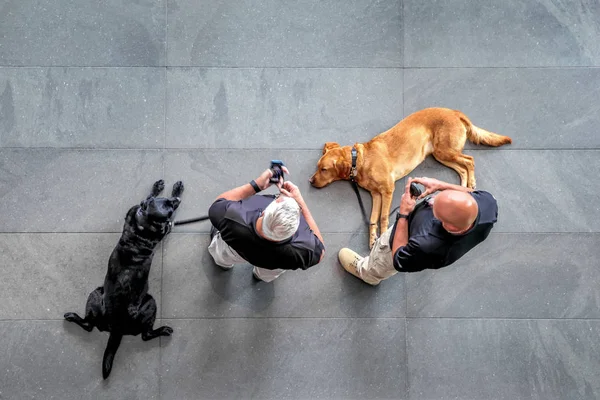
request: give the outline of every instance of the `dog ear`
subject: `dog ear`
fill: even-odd
[[[329,150],[333,148],[335,148],[340,147],[338,143],[336,142],[326,142],[323,148],[323,154],[324,154]]]
[[[337,172],[338,176],[339,177],[343,179],[344,179],[350,176],[351,166],[351,164],[345,161],[340,161],[334,160],[334,166]]]

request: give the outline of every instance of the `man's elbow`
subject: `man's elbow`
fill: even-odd
[[[424,269],[422,265],[422,263],[416,262],[410,259],[404,259],[402,260],[395,258],[393,262],[393,266],[397,271],[402,272],[416,272],[421,271]]]

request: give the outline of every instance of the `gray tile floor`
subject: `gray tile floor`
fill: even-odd
[[[600,399],[600,235],[600,131],[600,3],[595,0],[556,1],[432,0],[239,0],[106,0],[0,0],[0,338],[0,399],[510,399]],[[345,245],[366,252],[367,233],[349,183],[340,182],[316,191],[307,182],[326,140],[349,144],[371,138],[413,111],[430,106],[458,107],[479,126],[513,137],[514,144],[496,150],[467,145],[467,152],[475,157],[478,187],[493,192],[500,204],[499,220],[490,238],[450,268],[395,276],[374,289],[346,274],[337,263],[336,251]],[[305,196],[326,239],[327,258],[310,271],[290,272],[271,284],[253,283],[249,266],[223,273],[209,261],[207,223],[177,228],[157,251],[149,286],[158,303],[161,322],[175,327],[173,337],[144,343],[139,337],[126,337],[118,351],[111,377],[103,382],[100,363],[108,335],[95,331],[90,334],[62,320],[64,311],[83,312],[87,294],[102,282],[109,254],[119,235],[125,210],[143,198],[154,180],[163,177],[170,184],[182,178],[187,186],[178,218],[201,216],[218,193],[256,177],[273,157],[285,160]],[[459,182],[455,173],[429,159],[412,173]]]

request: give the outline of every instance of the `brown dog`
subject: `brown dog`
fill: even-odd
[[[383,132],[364,144],[356,143],[357,156],[355,178],[357,184],[370,192],[372,197],[372,209],[370,219],[370,233],[369,244],[371,248],[377,237],[377,221],[379,220],[380,232],[387,230],[389,213],[396,181],[402,178],[414,169],[430,154],[441,163],[453,169],[459,174],[462,186],[475,187],[474,161],[472,156],[461,154],[467,139],[476,144],[482,144],[495,147],[513,142],[511,138],[490,132],[476,126],[460,111],[443,108],[427,108],[411,114],[387,131]],[[351,152],[352,146],[342,146],[333,142],[328,142],[324,145],[322,158],[318,161],[316,173],[308,180],[315,187],[320,188],[338,180],[349,180],[351,176],[352,157]]]

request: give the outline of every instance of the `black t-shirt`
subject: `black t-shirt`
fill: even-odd
[[[479,210],[474,226],[466,233],[459,235],[450,234],[442,226],[441,222],[434,217],[432,207],[426,200],[417,205],[409,218],[409,238],[408,243],[397,250],[393,257],[394,268],[402,272],[413,272],[428,269],[436,269],[447,266],[453,263],[485,239],[489,234],[494,224],[497,220],[498,211],[497,202],[491,194],[485,191],[472,191],[471,194],[477,202]],[[391,248],[397,224],[396,220],[390,239]]]
[[[221,198],[216,200],[209,209],[209,216],[212,224],[220,232],[222,239],[242,257],[252,265],[267,269],[284,269],[288,270],[301,269],[306,269],[318,263],[324,250],[324,245],[310,228],[301,214],[299,228],[292,237],[282,242],[269,241],[258,234],[256,228],[256,222],[262,212],[276,197],[272,195],[255,195],[239,201],[232,201]]]

